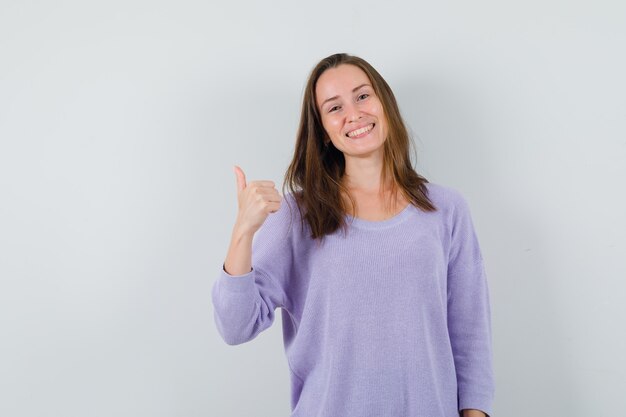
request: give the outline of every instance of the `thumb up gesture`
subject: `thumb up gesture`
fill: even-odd
[[[238,213],[236,223],[236,227],[248,233],[253,234],[260,228],[269,214],[278,211],[282,200],[282,196],[278,192],[273,181],[269,180],[260,180],[247,183],[245,175],[241,167],[235,166],[235,173],[237,182]]]

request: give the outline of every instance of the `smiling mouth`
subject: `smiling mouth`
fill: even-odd
[[[369,125],[359,129],[346,133],[346,137],[353,138],[358,137],[367,133],[373,129],[375,125],[375,123],[374,123],[369,124]]]

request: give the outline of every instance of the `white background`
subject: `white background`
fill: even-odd
[[[210,290],[225,256],[237,210],[234,164],[241,165],[249,180],[272,179],[279,189],[292,154],[304,83],[315,62],[332,53],[347,52],[364,57],[385,77],[395,93],[418,150],[417,170],[431,181],[459,189],[468,199],[485,260],[492,300],[496,392],[495,417],[616,416],[626,407],[626,309],[625,305],[626,201],[626,7],[624,1],[587,1],[289,2],[125,1],[0,1],[0,416],[172,416],[289,416],[288,370],[282,344],[280,313],[272,327],[247,344],[226,346],[214,327]]]

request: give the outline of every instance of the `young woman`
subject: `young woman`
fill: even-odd
[[[286,173],[282,198],[272,181],[246,181],[243,171],[237,167],[238,213],[227,257],[212,290],[215,325],[226,343],[233,345],[250,341],[274,322],[275,309],[281,307],[285,351],[290,370],[292,417],[384,417],[470,417],[491,415],[494,395],[489,291],[480,248],[466,200],[457,190],[430,182],[415,172],[409,159],[410,140],[392,91],[380,74],[364,59],[346,54],[335,54],[320,61],[311,73],[306,86],[294,157]]]

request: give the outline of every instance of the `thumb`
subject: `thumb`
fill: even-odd
[[[246,186],[246,182],[245,175],[242,169],[236,165],[235,164],[234,169],[237,179],[237,191],[239,192],[245,188]]]

